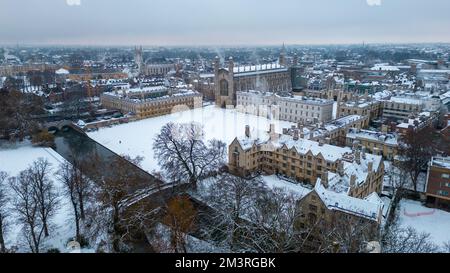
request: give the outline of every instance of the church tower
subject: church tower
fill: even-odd
[[[135,63],[137,64],[138,68],[139,74],[143,73],[144,67],[143,55],[143,51],[142,46],[138,47],[135,47]]]
[[[288,65],[286,63],[286,50],[284,42],[283,44],[279,58],[279,64],[283,66],[284,66]]]

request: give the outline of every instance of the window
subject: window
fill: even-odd
[[[448,191],[440,190],[436,193],[439,195],[444,196],[448,196],[449,194],[449,192]]]
[[[220,82],[220,95],[223,96],[228,96],[228,81],[224,79],[223,78]]]
[[[317,211],[317,206],[310,204],[309,207],[310,210],[313,211]]]
[[[442,178],[448,178],[446,179],[450,178],[450,174],[444,173],[446,174],[442,174]]]

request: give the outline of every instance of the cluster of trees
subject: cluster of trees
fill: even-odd
[[[32,117],[43,113],[43,99],[35,95],[12,90],[0,89],[0,137],[9,140],[23,140],[25,136],[30,135],[37,131],[39,128],[39,123],[35,121]]]
[[[98,162],[94,159],[88,163],[79,159],[74,154],[72,163],[67,162],[61,163],[55,171],[46,159],[40,158],[34,162],[25,170],[15,177],[10,177],[4,172],[0,172],[0,252],[13,251],[13,246],[7,248],[5,236],[11,224],[17,224],[22,230],[21,237],[28,246],[31,252],[38,253],[47,248],[46,239],[51,238],[52,232],[56,227],[53,223],[55,214],[61,207],[61,202],[63,198],[71,205],[73,223],[75,227],[74,237],[83,247],[91,242],[98,244],[97,238],[105,240],[106,244],[105,248],[98,251],[123,251],[120,244],[126,234],[123,228],[128,220],[120,204],[129,197],[129,189],[137,180],[137,174],[124,166],[123,162],[124,158],[117,159],[106,166],[111,171],[111,175],[103,175]],[[138,164],[142,159],[127,159]],[[57,187],[55,182],[59,182],[59,186]],[[51,173],[56,173],[53,178]],[[91,174],[88,178],[87,173]]]
[[[0,206],[1,216],[0,227],[1,248],[2,252],[7,251],[4,238],[8,226],[12,223],[11,220],[14,210],[15,222],[21,226],[23,238],[33,253],[39,253],[44,239],[49,237],[52,226],[52,219],[59,206],[59,194],[53,182],[49,177],[49,172],[51,168],[51,164],[45,159],[39,158],[25,170],[20,172],[18,176],[8,178],[7,174],[3,172],[0,173]]]
[[[434,131],[432,127],[428,126],[420,130],[408,130],[406,134],[401,137],[401,141],[399,147],[399,154],[401,157],[398,166],[401,169],[406,173],[410,180],[415,191],[417,191],[420,173],[426,170],[428,163],[435,152],[435,147],[432,136]]]

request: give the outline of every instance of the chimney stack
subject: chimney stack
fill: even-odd
[[[352,174],[350,178],[350,187],[353,188],[356,186],[356,175],[354,174]]]
[[[274,134],[275,132],[275,124],[273,124],[271,123],[269,128],[269,132],[270,134]]]
[[[361,153],[359,149],[357,149],[354,154],[355,156],[355,162],[358,164],[362,163],[361,162]]]
[[[296,141],[299,140],[299,130],[298,129],[294,129],[293,141],[294,140]]]
[[[313,131],[314,130],[310,129],[309,138],[309,140],[312,140],[314,137]]]
[[[373,161],[369,161],[371,162],[368,162],[368,171],[370,174],[373,170]]]
[[[247,125],[245,127],[245,136],[248,138],[250,138],[250,127],[251,126]]]
[[[321,137],[318,142],[319,142],[319,146],[322,147],[324,145],[324,141]]]
[[[357,150],[358,141],[356,140],[354,140],[352,144],[352,150],[355,151]]]
[[[344,164],[342,160],[339,160],[337,164],[337,168],[338,174],[342,177],[344,174]]]
[[[366,154],[365,147],[362,147],[362,152],[361,156],[362,154],[362,159],[366,159]]]
[[[328,171],[324,171],[322,174],[321,178],[321,182],[324,187],[327,188],[328,188],[329,184],[328,183]]]

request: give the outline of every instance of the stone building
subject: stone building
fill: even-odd
[[[294,136],[296,129],[300,133],[300,138],[305,139],[317,141],[322,141],[327,144],[335,145],[340,146],[345,146],[346,141],[347,133],[350,129],[362,129],[367,127],[369,123],[369,119],[368,116],[350,115],[343,117],[339,118],[326,123],[317,123],[313,125],[308,126],[300,123],[296,126],[295,125],[290,128],[283,128],[283,134]]]
[[[101,94],[100,99],[102,106],[111,109],[116,109],[121,111],[126,114],[130,113],[135,115],[138,118],[147,118],[169,114],[176,111],[197,108],[202,106],[202,95],[196,91],[185,89],[172,89],[161,86],[154,87],[150,87],[130,89],[110,92]]]
[[[159,63],[147,64],[143,56],[143,51],[142,47],[136,47],[135,50],[135,62],[138,68],[139,75],[148,76],[164,76],[168,73],[173,70],[173,71],[177,70],[177,65],[172,63]]]
[[[214,83],[215,89],[215,101],[217,106],[224,107],[229,105],[236,106],[236,92],[240,91],[259,90],[263,92],[286,93],[292,92],[291,72],[285,63],[285,58],[282,53],[279,62],[259,65],[239,66],[235,66],[232,57],[229,58],[227,68],[220,67],[220,62],[219,57],[216,57],[214,64],[214,71],[215,79]]]
[[[356,129],[357,128],[351,128],[347,133],[346,140],[346,144],[348,147],[352,147],[356,141],[358,143],[361,145],[369,152],[376,155],[382,155],[385,159],[390,160],[394,159],[398,152],[398,135],[390,133],[385,133],[373,131]]]
[[[372,120],[379,118],[381,116],[383,103],[381,101],[373,100],[361,100],[357,101],[350,101],[344,102],[339,104],[338,109],[338,116],[341,117],[349,115],[353,115],[368,116]]]
[[[333,105],[333,101],[324,99],[310,98],[298,96],[281,96],[277,94],[269,92],[249,91],[246,92],[236,91],[236,108],[240,111],[257,115],[275,118],[275,119],[306,124],[314,124],[320,122],[327,122],[332,119]]]
[[[262,172],[268,174],[280,174],[298,181],[315,185],[318,178],[327,175],[328,187],[334,191],[358,198],[364,198],[375,192],[381,192],[384,172],[384,164],[381,156],[365,153],[365,150],[357,145],[354,149],[339,147],[305,139],[301,139],[297,130],[294,136],[280,134],[276,133],[272,124],[268,132],[251,132],[248,125],[245,129],[245,136],[237,138],[229,145],[228,160],[228,165],[230,172],[245,176],[257,172]]]

